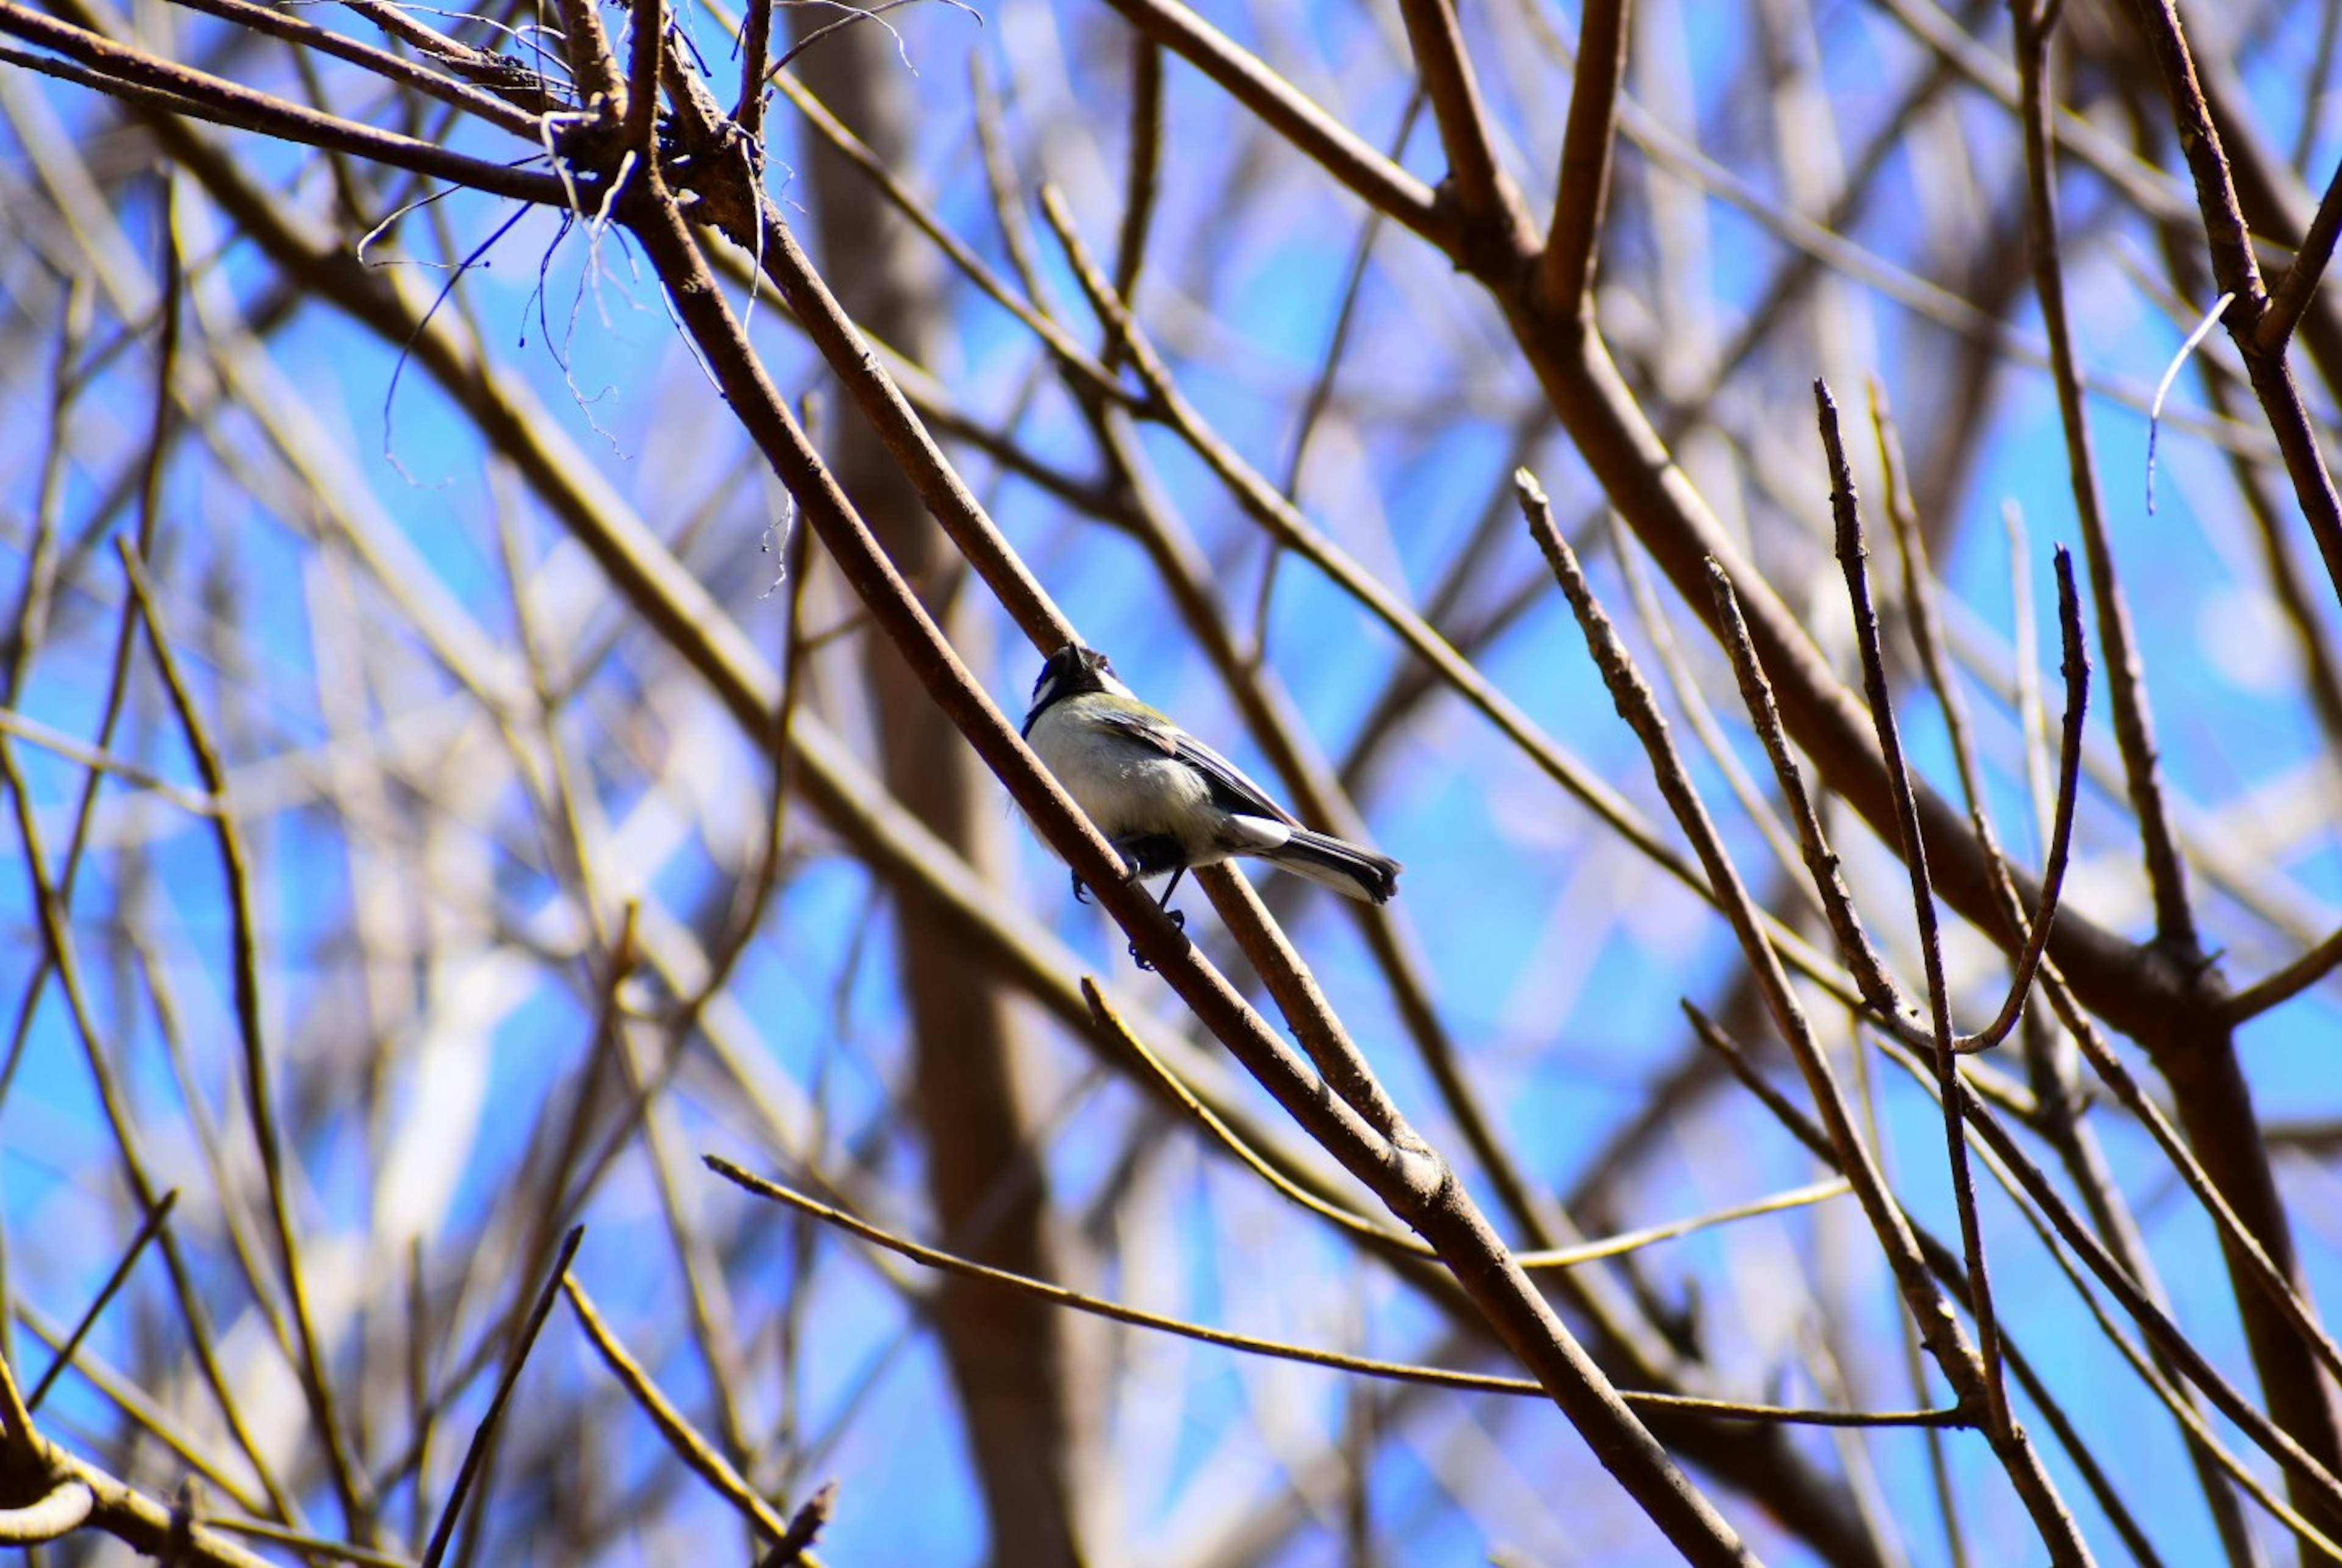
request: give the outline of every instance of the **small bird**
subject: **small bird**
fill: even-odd
[[[1186,870],[1244,855],[1257,858],[1355,898],[1382,904],[1395,895],[1399,862],[1306,827],[1232,764],[1131,694],[1102,654],[1071,643],[1048,657],[1036,683],[1022,733],[1042,761],[1139,877],[1172,873],[1160,901],[1165,906]],[[1073,884],[1077,900],[1083,888],[1077,874]]]

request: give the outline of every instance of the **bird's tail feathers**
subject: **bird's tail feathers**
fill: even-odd
[[[1403,869],[1398,862],[1336,838],[1310,830],[1296,828],[1285,844],[1272,850],[1255,851],[1258,857],[1285,870],[1330,888],[1348,897],[1383,904],[1395,895],[1397,874]]]

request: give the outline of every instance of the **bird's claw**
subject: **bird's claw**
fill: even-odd
[[[1134,942],[1127,946],[1128,954],[1140,970],[1148,973],[1156,973],[1156,967],[1141,954],[1137,944]],[[1184,934],[1186,922],[1185,911],[1166,909],[1165,913],[1175,929]]]

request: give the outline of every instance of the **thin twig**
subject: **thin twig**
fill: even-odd
[[[1145,260],[1158,186],[1163,135],[1163,53],[1159,45],[1134,31],[1131,42],[1130,115],[1126,166],[1123,188],[1125,205],[1115,252],[1114,285],[1117,297],[1133,300]],[[1108,343],[1100,362],[1110,370],[1117,364],[1119,344]]]
[[[1139,1062],[1152,1080],[1177,1104],[1208,1131],[1235,1158],[1289,1200],[1376,1246],[1429,1257],[1436,1254],[1422,1239],[1384,1228],[1310,1192],[1261,1155],[1219,1115],[1202,1103],[1132,1028],[1092,978],[1085,976],[1080,984],[1100,1032]]]
[[[2217,1014],[2222,1025],[2236,1028],[2309,989],[2342,965],[2342,929],[2338,929],[2294,961],[2223,1001]]]
[[[2023,96],[2030,236],[2036,290],[2050,346],[2071,486],[2089,570],[2099,635],[2104,648],[2109,705],[2155,904],[2158,944],[2177,955],[2197,951],[2195,920],[2157,769],[2153,725],[2145,696],[2143,670],[2127,603],[2120,586],[2103,508],[2069,318],[2048,125],[2047,37],[2031,15],[2029,3],[2019,8],[2017,53]]]
[[[254,1142],[261,1164],[277,1261],[297,1340],[300,1373],[348,1527],[355,1533],[374,1508],[360,1466],[353,1456],[314,1322],[294,1221],[266,1034],[251,859],[234,810],[227,803],[227,775],[218,749],[187,685],[157,598],[136,546],[127,537],[116,540],[128,589],[144,623],[155,664],[206,791],[224,803],[210,819],[228,900],[234,1000]]]
[[[2339,162],[2292,262],[2271,297],[2269,306],[2255,332],[2255,344],[2266,353],[2280,353],[2297,327],[2331,258],[2337,236],[2342,234],[2342,161]],[[2331,14],[2327,18],[2323,39],[2330,45],[2333,25]]]
[[[786,1533],[760,1562],[757,1568],[796,1568],[812,1563],[807,1551],[826,1524],[833,1511],[839,1485],[834,1479],[820,1485],[791,1516]]]
[[[581,1242],[585,1228],[582,1224],[572,1228],[562,1242],[554,1265],[510,1351],[488,1409],[475,1431],[422,1560],[422,1568],[438,1568],[519,1375]]]
[[[1753,826],[1793,880],[1805,865],[1801,848],[1791,842],[1789,834],[1755,777],[1742,763],[1733,738],[1726,734],[1690,665],[1668,611],[1661,603],[1639,545],[1611,514],[1607,532],[1613,554],[1644,636],[1667,681],[1679,712]],[[1817,895],[1810,901],[1814,913],[1823,913]],[[1772,717],[1777,735],[1777,712]]]
[[[710,1170],[752,1193],[779,1203],[929,1268],[1014,1289],[1106,1320],[1254,1354],[1324,1367],[1357,1375],[1467,1392],[1541,1397],[1546,1390],[1534,1380],[1465,1373],[1347,1354],[1237,1333],[1140,1310],[987,1266],[910,1241],[779,1183],[756,1176],[716,1155],[704,1157]],[[1848,1426],[1958,1426],[1966,1423],[1959,1411],[1867,1413],[1797,1410],[1669,1394],[1652,1394],[1621,1390],[1619,1396],[1631,1404],[1742,1420]]]
[[[1826,385],[1817,379],[1813,388],[1829,469],[1837,554],[1851,602],[1867,697],[1901,826],[1902,849],[1923,958],[1937,1070],[1943,1095],[1946,1143],[1966,1262],[1971,1283],[1990,1430],[2002,1434],[2013,1431],[1999,1361],[1998,1334],[1972,1178],[1958,1120],[1957,1044],[1927,854],[1887,680],[1877,618],[1871,601],[1864,527],[1834,404]]]
[[[591,1345],[684,1463],[731,1505],[775,1541],[786,1537],[791,1524],[691,1424],[611,1331],[583,1286],[565,1271],[559,1282]]]
[[[984,54],[977,52],[970,55],[969,75],[977,143],[1000,242],[1015,274],[1038,316],[1056,325],[1059,316],[1037,261],[1031,226],[1025,211],[1025,200],[1006,139],[1004,108]]]
[[[1516,1253],[1522,1267],[1532,1269],[1573,1267],[1585,1263],[1623,1254],[1662,1241],[1678,1238],[1717,1224],[1775,1213],[1841,1196],[1851,1191],[1850,1183],[1843,1178],[1807,1185],[1756,1201],[1613,1235],[1595,1243],[1550,1252]]]
[[[1906,604],[1923,671],[1938,701],[1977,840],[1989,864],[2004,922],[2013,940],[2022,931],[2022,949],[2003,1006],[1986,1029],[1957,1039],[1953,1048],[1963,1054],[1991,1049],[2004,1040],[2021,1014],[2047,945],[2070,850],[2082,752],[2088,664],[2068,554],[2061,548],[2055,553],[2066,697],[2058,798],[2050,818],[2044,873],[2029,924],[1988,810],[1964,702],[1953,676],[1940,624],[1937,584],[1924,533],[1905,483],[1901,442],[1886,404],[1884,390],[1874,381],[1870,389],[1871,410],[1887,484],[1886,506],[1901,556]]]
[[[1281,494],[1297,504],[1305,464],[1312,438],[1332,402],[1336,379],[1348,344],[1375,246],[1386,221],[1380,212],[1370,212],[1360,225],[1344,277],[1333,324],[1294,430]],[[1403,155],[1426,100],[1419,86],[1409,97],[1392,138],[1393,157]],[[1266,606],[1281,552],[1275,552],[1264,571],[1262,585],[1256,601],[1256,649],[1266,647]],[[1126,303],[1133,299],[1132,292],[1116,277],[1112,295]]]
[[[772,1201],[936,1271],[1011,1288],[1106,1320],[1267,1357],[1294,1361],[1357,1374],[1455,1390],[1538,1397],[1546,1392],[1535,1379],[1466,1373],[1356,1356],[1250,1336],[1150,1313],[1043,1281],[1034,1280],[910,1241],[782,1184],[753,1174],[712,1154],[703,1157],[708,1169],[752,1194]]]
[[[2047,855],[2023,953],[2012,974],[2008,994],[1997,1016],[1982,1030],[1957,1040],[1954,1049],[1965,1053],[1993,1049],[2017,1023],[2045,958],[2069,855],[2076,814],[2089,667],[2070,554],[2061,546],[2054,553],[2062,644],[2061,671],[2067,684],[2057,787]],[[2007,887],[2010,904],[2016,904],[2013,881]],[[1980,822],[1983,813],[1980,800],[1977,809]]]
[[[87,745],[18,711],[0,708],[0,729],[94,773],[109,774],[152,794],[190,814],[203,818],[215,814],[222,808],[218,800],[186,789],[117,754]]]
[[[55,1350],[50,1365],[35,1385],[25,1402],[26,1411],[36,1411],[46,1393],[70,1363],[76,1350],[122,1285],[145,1248],[167,1220],[178,1198],[177,1188],[167,1190],[149,1213],[114,1270],[66,1337],[65,1343]]]
[[[1863,999],[1875,1014],[1886,1020],[1916,1021],[1917,1010],[1887,964],[1856,909],[1812,796],[1783,727],[1771,684],[1758,659],[1730,578],[1720,564],[1710,564],[1709,581],[1719,637],[1732,662],[1746,709],[1796,819],[1802,856],[1843,960]]]

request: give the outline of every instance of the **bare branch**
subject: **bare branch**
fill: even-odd
[[[2299,325],[2331,259],[2337,235],[2342,235],[2342,163],[2334,175],[2292,263],[2282,278],[2255,334],[2256,345],[2267,353],[2280,353]]]
[[[525,1320],[520,1325],[486,1413],[475,1429],[422,1560],[423,1568],[435,1568],[442,1562],[474,1483],[492,1448],[508,1400],[585,1233],[583,1225],[572,1227],[560,1245],[554,1266]]]
[[[1554,309],[1578,309],[1590,318],[1597,249],[1606,213],[1616,134],[1616,111],[1632,27],[1631,0],[1592,0],[1582,8],[1578,52],[1553,215],[1541,260],[1542,285]]]
[[[167,104],[221,116],[229,124],[536,204],[566,206],[570,200],[560,179],[453,153],[437,145],[320,113],[115,42],[17,5],[15,0],[0,0],[0,31],[56,51],[97,74],[75,78],[108,93],[144,89],[161,94]],[[9,52],[16,64],[45,69],[36,58]]]

